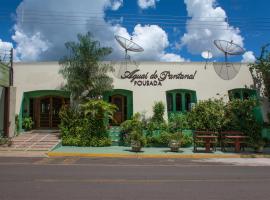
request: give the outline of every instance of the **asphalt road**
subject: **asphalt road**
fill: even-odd
[[[91,199],[95,200],[100,199],[109,199],[126,200],[130,199],[149,200],[167,199],[196,200],[239,200],[265,200],[270,199],[270,167],[266,167],[236,166],[229,164],[201,162],[185,159],[126,159],[96,158],[0,158],[0,200],[37,200],[41,199],[64,200]]]

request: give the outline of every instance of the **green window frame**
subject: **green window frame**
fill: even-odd
[[[170,115],[170,113],[182,113],[189,112],[191,108],[192,104],[196,103],[197,102],[196,91],[185,89],[176,89],[174,90],[166,91],[167,109],[168,115]]]
[[[228,91],[229,95],[229,98],[230,100],[235,99],[240,99],[242,100],[252,98],[258,99],[258,96],[256,90],[245,88],[235,88],[237,89],[233,89]]]

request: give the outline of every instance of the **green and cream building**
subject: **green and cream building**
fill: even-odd
[[[190,110],[193,105],[200,100],[223,97],[228,102],[230,96],[243,99],[252,96],[259,98],[259,94],[254,90],[250,89],[254,83],[247,64],[241,63],[235,63],[240,69],[238,74],[231,80],[224,80],[217,75],[212,63],[205,64],[201,62],[170,62],[141,62],[137,63],[137,67],[131,70],[127,67],[123,72],[123,66],[116,62],[114,65],[116,72],[120,69],[122,70],[121,74],[110,74],[114,79],[114,90],[103,95],[104,100],[116,104],[119,108],[114,117],[119,124],[125,120],[130,118],[135,112],[142,112],[151,117],[152,111],[152,107],[155,101],[162,101],[166,106],[166,115],[172,112],[186,112]],[[20,126],[22,117],[31,116],[35,123],[35,128],[39,129],[51,129],[56,128],[59,123],[58,111],[63,104],[69,104],[69,93],[62,90],[61,89],[64,84],[64,80],[58,72],[60,67],[58,62],[35,62],[31,63],[14,63],[14,87],[16,87],[16,113],[19,116]],[[257,111],[260,121],[267,120],[267,113],[269,109],[269,105],[265,99],[261,97],[263,104]]]

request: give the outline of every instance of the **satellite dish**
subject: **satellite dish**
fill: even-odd
[[[128,55],[128,51],[135,52],[141,52],[145,50],[140,46],[134,42],[132,41],[132,37],[130,40],[118,35],[116,35],[115,38],[116,40],[125,51],[125,60],[117,64],[115,63],[113,64],[115,69],[114,74],[115,77],[120,79],[123,74],[127,71],[132,71],[138,68],[138,64],[134,61],[132,61],[130,56]]]
[[[113,75],[117,78],[121,79],[121,76],[124,75],[125,72],[128,71],[130,72],[136,70],[139,66],[139,64],[138,63],[134,61],[130,61],[124,60],[125,61],[115,62],[111,62],[111,63],[113,66],[114,70]]]
[[[224,53],[225,62],[223,63],[214,63],[214,68],[216,72],[219,76],[221,78],[224,80],[230,80],[234,78],[238,73],[240,69],[241,65],[238,65],[231,63],[228,62],[228,56],[236,55],[240,55],[244,53],[246,51],[239,45],[232,42],[234,41],[218,40],[214,40],[214,43],[217,48]]]
[[[203,51],[201,54],[201,55],[205,60],[205,70],[208,63],[209,59],[210,59],[214,56],[212,54],[208,49],[207,51]]]
[[[208,59],[207,60],[212,58],[213,56],[211,52],[209,51],[203,51],[201,54],[201,55],[204,59]]]

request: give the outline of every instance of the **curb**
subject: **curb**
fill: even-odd
[[[225,155],[201,154],[185,154],[177,155],[169,154],[171,155],[151,154],[138,154],[140,153],[132,154],[128,154],[108,153],[84,153],[64,152],[49,152],[46,154],[50,157],[90,157],[111,158],[189,158],[196,159],[217,158],[261,158],[270,157],[270,155],[266,155],[248,154],[244,155],[230,154]]]

